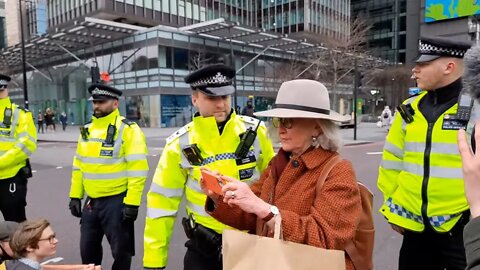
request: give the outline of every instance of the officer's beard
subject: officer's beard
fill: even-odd
[[[101,118],[107,116],[113,112],[114,110],[115,109],[110,109],[103,111],[102,111],[98,109],[96,110],[94,110],[94,116],[97,118]]]

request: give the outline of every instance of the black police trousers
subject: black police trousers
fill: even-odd
[[[25,209],[26,205],[27,185],[28,181],[21,169],[14,177],[9,178],[0,180],[0,210],[2,213],[4,220],[9,221],[22,222],[26,220],[26,213]]]
[[[449,233],[439,233],[434,231],[430,227],[423,232],[419,233],[408,231],[405,232],[400,252],[399,263],[399,270],[464,270],[466,267],[466,259],[463,241],[463,230],[469,218],[469,214],[465,213]]]
[[[93,199],[87,198],[82,212],[81,223],[81,229],[80,246],[82,262],[84,264],[94,263],[96,265],[101,265],[103,255],[102,244],[103,235],[105,235],[110,245],[114,262],[111,268],[113,270],[129,270],[131,265],[131,261],[134,254],[133,222],[129,221],[123,221],[123,201],[125,193],[117,195]]]
[[[184,270],[222,270],[223,268],[221,253],[221,241],[217,244],[213,245],[202,240],[193,238],[187,241],[184,245],[188,248],[184,258]]]

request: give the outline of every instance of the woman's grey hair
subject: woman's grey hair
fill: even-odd
[[[333,151],[339,151],[343,145],[343,142],[338,125],[333,122],[333,121],[325,119],[317,119],[316,122],[321,127],[322,133],[320,136],[313,140],[312,145],[317,148],[321,147],[326,150]]]

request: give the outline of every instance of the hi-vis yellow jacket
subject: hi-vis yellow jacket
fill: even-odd
[[[118,109],[107,116],[100,118],[92,117],[92,122],[84,126],[88,129],[87,139],[83,139],[81,135],[79,137],[77,151],[73,161],[72,184],[71,182],[70,197],[83,199],[85,191],[90,198],[97,198],[116,195],[121,193],[127,191],[124,203],[130,205],[139,206],[141,202],[142,191],[148,174],[147,149],[144,134],[135,122],[130,122],[120,115]],[[115,125],[116,130],[112,145],[106,142],[107,136],[107,129],[110,124]]]
[[[180,202],[185,191],[187,213],[192,214],[196,222],[221,234],[227,226],[219,222],[207,214],[204,209],[206,197],[201,190],[199,182],[201,174],[199,168],[203,166],[229,176],[251,183],[259,179],[260,174],[267,166],[274,154],[271,142],[268,137],[266,128],[263,124],[259,127],[255,141],[247,157],[241,160],[236,158],[235,151],[240,141],[240,134],[244,133],[249,127],[255,128],[259,120],[244,116],[237,116],[233,111],[220,136],[214,117],[207,117],[195,116],[193,121],[177,131],[167,139],[167,143],[159,161],[150,190],[147,195],[147,210],[146,225],[144,235],[144,267],[156,268],[166,266],[168,257],[168,246]],[[190,164],[181,150],[189,144],[197,144],[204,160],[201,166],[194,166]]]
[[[419,101],[425,96],[426,92],[408,99],[404,103],[410,103],[415,111],[413,122],[407,123],[397,114],[386,139],[382,160],[379,170],[378,186],[384,196],[384,204],[379,211],[388,219],[388,222],[410,230],[419,232],[423,231],[426,223],[439,232],[449,232],[461,216],[469,207],[465,198],[461,160],[457,146],[457,130],[449,129],[445,125],[457,111],[457,103],[451,107],[432,124],[428,123],[418,107]]]
[[[5,179],[10,178],[16,175],[20,169],[26,166],[26,161],[32,153],[36,151],[37,145],[37,133],[31,112],[25,109],[19,108],[16,104],[12,104],[8,97],[4,99],[0,99],[0,179]],[[5,113],[6,109],[11,112],[10,120],[6,119]]]

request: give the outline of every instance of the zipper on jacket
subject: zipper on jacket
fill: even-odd
[[[430,226],[427,213],[428,205],[428,185],[430,173],[430,157],[432,142],[432,136],[434,123],[430,122],[429,121],[428,125],[426,137],[426,142],[424,154],[424,175],[422,185],[422,192],[421,190],[422,202],[421,212],[422,214],[423,222],[426,226]]]

